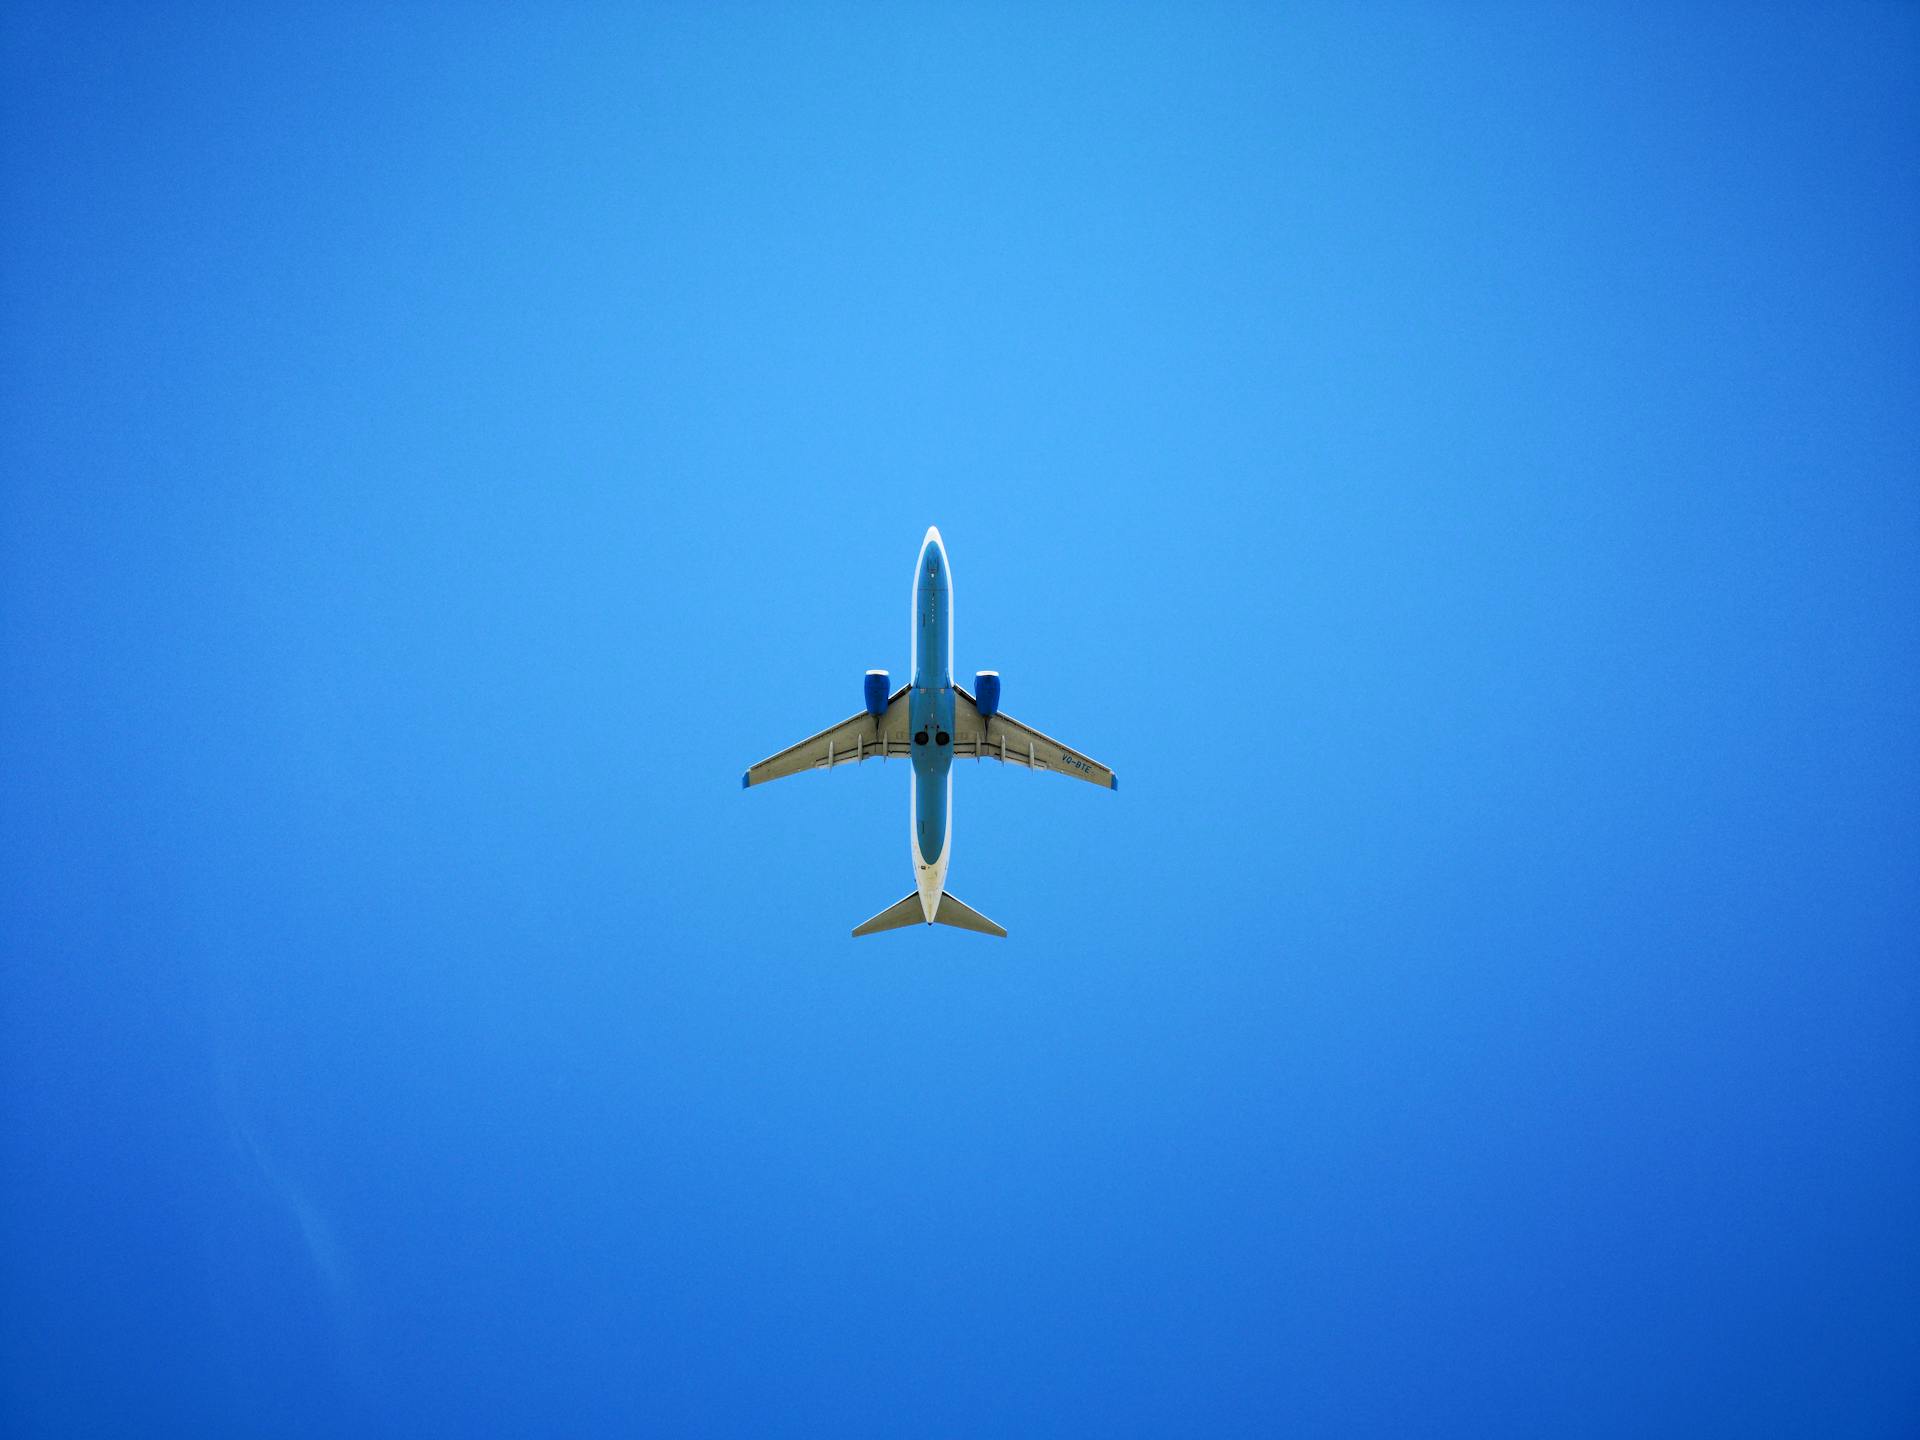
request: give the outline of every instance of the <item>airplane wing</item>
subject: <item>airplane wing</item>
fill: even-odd
[[[911,755],[906,686],[902,686],[890,695],[885,713],[877,718],[863,711],[750,767],[741,777],[744,788],[812,769],[826,770],[836,765],[877,757]]]
[[[1117,778],[1111,769],[1002,713],[982,718],[973,694],[956,684],[954,751],[956,757],[986,758],[1021,765],[1037,771],[1051,770],[1111,789],[1117,789]]]

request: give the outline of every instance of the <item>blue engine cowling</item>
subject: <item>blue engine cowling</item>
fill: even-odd
[[[1000,676],[998,672],[975,672],[975,695],[976,707],[983,718],[990,718],[999,711],[1001,690]]]
[[[864,700],[866,712],[875,717],[883,716],[886,712],[890,690],[889,673],[885,670],[870,670],[865,673],[864,690]]]

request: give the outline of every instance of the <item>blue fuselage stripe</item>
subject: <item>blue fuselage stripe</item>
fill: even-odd
[[[916,806],[916,847],[923,863],[937,863],[945,846],[954,703],[951,675],[951,589],[943,547],[930,539],[921,552],[915,580],[915,661],[909,700],[909,713],[915,739],[912,748]],[[949,744],[937,744],[939,735],[949,736]]]

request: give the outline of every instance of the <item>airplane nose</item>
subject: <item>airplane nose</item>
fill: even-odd
[[[937,527],[930,527],[921,552],[920,578],[922,583],[944,588],[946,581],[945,554]]]

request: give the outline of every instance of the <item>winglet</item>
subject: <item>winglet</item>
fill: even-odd
[[[1110,775],[1109,788],[1117,792],[1117,774]]]
[[[741,788],[749,788],[750,784],[750,771],[743,771],[741,778]]]

